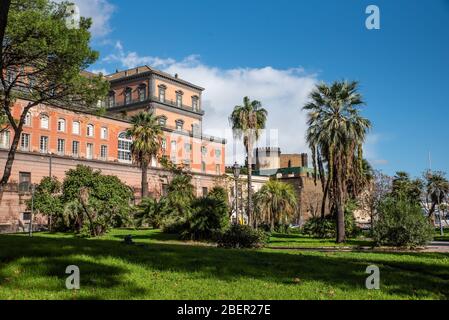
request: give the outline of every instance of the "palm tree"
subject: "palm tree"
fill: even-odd
[[[157,117],[151,112],[140,112],[131,118],[132,127],[127,130],[127,135],[132,138],[133,142],[131,147],[131,151],[133,159],[141,168],[142,172],[141,185],[141,191],[142,199],[148,197],[148,166],[153,158],[157,156],[160,153],[163,133],[162,128],[159,123],[159,117]]]
[[[244,97],[242,106],[236,106],[233,111],[229,119],[231,125],[236,138],[242,139],[246,150],[247,158],[248,193],[247,213],[250,225],[252,225],[253,207],[252,199],[253,195],[252,180],[253,147],[259,138],[261,131],[265,127],[268,114],[267,110],[263,108],[261,102],[255,100],[251,101],[248,97]]]
[[[358,92],[358,82],[337,81],[330,86],[323,83],[317,85],[310,96],[311,101],[302,108],[308,112],[308,127],[306,138],[312,151],[315,176],[317,175],[317,160],[327,164],[327,179],[326,183],[329,193],[329,199],[331,206],[336,213],[337,221],[337,243],[344,242],[346,237],[345,233],[344,208],[345,204],[348,199],[348,182],[353,181],[359,181],[363,174],[363,152],[362,145],[371,126],[370,121],[360,115],[360,106],[364,103],[361,96]]]
[[[446,200],[449,193],[449,181],[445,178],[445,173],[436,171],[436,172],[429,171],[425,174],[426,182],[427,194],[432,204],[429,213],[429,218],[434,224],[435,218],[435,210],[437,206],[438,208],[440,220],[440,225],[441,235],[444,235],[443,231],[442,218],[443,215],[441,211],[441,207],[445,200]]]
[[[293,216],[297,209],[297,197],[294,189],[291,185],[275,180],[269,180],[255,195],[255,199],[258,216],[259,219],[270,225],[270,230],[273,231],[275,223],[288,223],[290,218]]]

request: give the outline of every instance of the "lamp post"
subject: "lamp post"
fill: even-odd
[[[235,182],[235,191],[234,195],[235,201],[235,205],[236,219],[237,223],[239,223],[238,216],[238,180],[240,176],[240,169],[241,169],[240,165],[236,162],[233,167],[233,171]]]

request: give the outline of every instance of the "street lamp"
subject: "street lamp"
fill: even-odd
[[[240,172],[241,168],[239,164],[236,161],[233,167],[233,171],[235,182],[235,191],[234,195],[235,201],[235,205],[236,219],[237,223],[239,223],[238,218],[238,180],[240,176]]]
[[[29,231],[29,236],[32,237],[33,233],[33,225],[34,207],[34,202],[35,190],[35,186],[33,183],[31,186],[31,192],[32,196],[31,201],[31,212],[30,216]]]

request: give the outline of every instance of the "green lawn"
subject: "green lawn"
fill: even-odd
[[[116,230],[101,239],[81,239],[65,234],[37,234],[32,238],[22,235],[0,235],[0,299],[304,299],[449,299],[449,255],[434,253],[366,253],[348,252],[328,253],[265,249],[261,250],[229,250],[177,241],[175,237],[150,230],[138,231]],[[81,291],[70,291],[65,288],[65,268],[69,265],[78,265],[81,271]],[[379,265],[381,272],[381,290],[365,290],[366,267],[372,264]],[[133,234],[137,244],[132,246],[122,244],[121,240],[125,234]]]
[[[295,247],[302,248],[325,247],[368,247],[373,246],[373,242],[368,239],[360,238],[348,239],[346,243],[342,244],[336,244],[335,240],[329,239],[319,239],[313,238],[309,236],[298,234],[280,234],[274,233],[270,239],[268,247],[289,248],[293,248]]]

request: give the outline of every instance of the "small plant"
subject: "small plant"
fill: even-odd
[[[373,236],[377,245],[383,245],[401,247],[409,247],[411,248],[427,244],[433,239],[433,228],[429,222],[425,217],[420,206],[404,197],[400,198],[389,197],[382,202],[379,208],[379,218],[374,227]]]
[[[233,224],[229,229],[219,236],[219,238],[217,242],[219,247],[230,248],[261,248],[268,242],[269,238],[269,234],[261,230],[254,230],[249,226],[245,225],[241,225]]]

